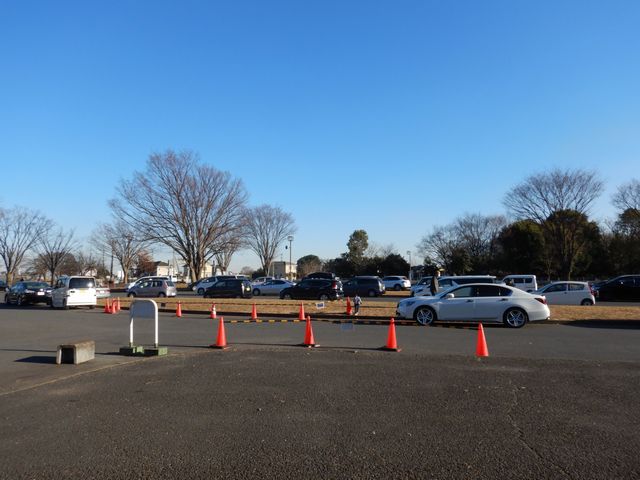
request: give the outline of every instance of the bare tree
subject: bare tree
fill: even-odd
[[[236,252],[242,248],[244,244],[244,239],[234,235],[233,237],[220,243],[222,245],[217,246],[218,250],[214,255],[216,265],[224,275],[227,273],[233,256]]]
[[[73,237],[74,233],[70,231],[66,233],[60,228],[54,231],[50,231],[42,236],[40,240],[40,245],[38,257],[40,258],[42,264],[46,267],[46,271],[50,274],[50,281],[53,285],[56,274],[60,266],[71,253],[75,246]]]
[[[572,210],[588,216],[590,206],[602,193],[604,183],[598,179],[595,171],[569,170],[562,171],[557,169],[550,172],[530,176],[523,182],[511,189],[504,197],[503,204],[517,219],[531,219],[543,224],[554,212]]]
[[[26,253],[32,249],[41,239],[50,227],[52,222],[38,212],[19,207],[9,210],[4,210],[2,215],[0,215],[0,256],[4,262],[7,274],[6,280],[8,284],[12,283],[14,276],[24,259]]]
[[[104,247],[107,251],[111,251],[113,255],[119,262],[123,270],[124,282],[128,282],[129,273],[133,268],[137,260],[138,255],[146,249],[148,243],[133,227],[121,220],[117,220],[112,224],[102,224],[93,235],[92,243],[100,248]]]
[[[613,205],[621,211],[619,212],[626,212],[628,216],[640,216],[640,181],[634,179],[629,182],[618,187],[617,192],[613,195],[612,200]]]
[[[281,208],[268,205],[267,204],[255,207],[247,211],[247,244],[250,249],[257,254],[260,260],[263,271],[268,274],[270,268],[279,246],[281,246],[288,236],[293,234],[296,230],[294,219],[290,213],[284,212]]]
[[[195,154],[189,151],[176,152],[169,150],[164,153],[150,155],[145,172],[136,172],[131,181],[125,181],[117,188],[120,198],[111,201],[110,205],[115,215],[127,223],[149,241],[165,245],[178,253],[188,266],[192,282],[196,281],[201,275],[207,262],[226,245],[223,243],[242,231],[244,210],[247,199],[247,194],[241,180],[232,178],[230,174],[201,163]]]
[[[451,260],[456,252],[460,247],[460,243],[456,235],[455,229],[453,225],[447,226],[435,226],[432,233],[422,238],[416,247],[419,254],[434,261],[438,266],[442,266],[448,272],[452,272]]]
[[[458,218],[453,225],[454,232],[458,240],[468,252],[471,257],[490,257],[494,252],[496,242],[501,230],[507,225],[507,221],[505,217],[501,215],[497,215],[485,216],[479,213],[475,214],[466,213],[463,217]]]
[[[80,252],[75,256],[78,272],[82,275],[87,275],[94,272],[97,276],[101,266],[102,266],[100,260],[91,252]]]
[[[576,170],[556,170],[550,172],[531,176],[508,192],[503,201],[507,209],[518,219],[532,219],[541,226],[550,248],[555,254],[558,265],[558,272],[562,278],[570,278],[577,257],[581,255],[585,244],[581,239],[585,230],[584,225],[588,218],[589,208],[603,191],[603,182],[598,179],[595,172]]]

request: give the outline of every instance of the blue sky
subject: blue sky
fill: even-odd
[[[414,249],[421,236],[467,212],[488,214],[505,213],[500,200],[508,189],[531,174],[556,167],[596,169],[608,186],[592,213],[599,221],[614,215],[609,198],[619,184],[640,176],[640,2],[633,1],[343,1],[194,1],[113,2],[3,0],[0,18],[0,121],[1,207],[20,205],[38,209],[82,239],[100,222],[110,219],[107,204],[120,180],[143,168],[149,154],[170,148],[195,150],[204,161],[243,179],[254,204],[273,203],[294,214],[298,227],[293,246],[294,258],[310,253],[329,259],[346,250],[347,237],[356,229],[365,229],[374,244],[395,246],[401,254]],[[256,256],[246,251],[232,261],[232,268],[258,264]]]

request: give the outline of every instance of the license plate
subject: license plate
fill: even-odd
[[[37,292],[37,295],[40,296],[44,295],[46,293],[42,292]]]

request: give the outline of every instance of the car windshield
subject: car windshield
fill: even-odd
[[[42,282],[26,282],[25,285],[26,288],[46,288],[50,286],[46,283]]]
[[[95,283],[93,278],[72,278],[69,282],[69,288],[90,288],[94,287]]]

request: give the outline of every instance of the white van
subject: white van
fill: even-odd
[[[511,275],[505,276],[501,282],[527,292],[538,290],[537,280],[535,275],[527,274],[522,275]]]
[[[476,283],[495,283],[496,276],[486,275],[462,275],[458,276],[442,276],[438,278],[438,293],[453,287],[465,284]],[[430,277],[425,277],[428,279],[423,283],[422,281],[415,285],[411,289],[411,296],[430,296],[430,283],[431,285]]]
[[[95,308],[97,296],[96,291],[96,282],[93,277],[83,276],[63,276],[58,279],[52,291],[52,296],[51,307],[56,308],[68,308],[72,306],[87,306],[91,309]]]

